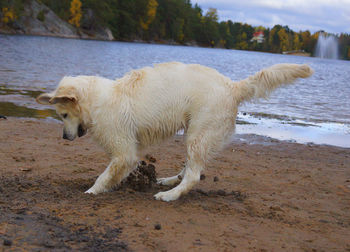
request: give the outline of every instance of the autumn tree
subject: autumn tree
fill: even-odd
[[[147,8],[147,12],[145,17],[144,18],[140,20],[140,24],[142,28],[142,29],[147,30],[149,29],[149,25],[152,23],[155,18],[157,10],[158,4],[159,3],[155,0],[148,0]]]
[[[350,60],[350,34],[342,33],[341,33],[339,37],[339,54],[340,58],[348,60]]]
[[[182,18],[177,18],[174,23],[174,37],[177,42],[182,43],[184,39],[184,31],[183,33],[184,27],[184,19]]]
[[[4,7],[1,9],[2,13],[2,17],[1,21],[5,24],[7,24],[13,22],[16,18],[16,16],[13,9],[12,8]]]
[[[270,50],[270,51],[275,52],[279,52],[280,42],[278,34],[279,30],[283,27],[280,25],[275,25],[271,30],[269,34],[268,42]]]
[[[242,50],[246,50],[248,49],[247,34],[246,32],[243,32],[241,36],[241,40],[238,44],[237,42],[236,48]]]
[[[283,28],[281,28],[278,32],[278,37],[280,42],[279,47],[280,52],[286,51],[289,50],[289,38],[287,33],[285,29]]]
[[[293,46],[293,50],[299,50],[301,49],[301,45],[299,37],[299,34],[298,33],[294,33]]]
[[[72,0],[71,3],[70,9],[71,17],[68,22],[78,28],[80,27],[80,21],[82,17],[82,12],[81,8],[82,4],[80,1],[81,0]]]
[[[310,48],[311,34],[308,30],[306,31],[300,32],[301,40],[301,48],[307,52],[313,52],[309,50]]]
[[[221,23],[220,21],[219,27],[220,39],[221,37],[219,44],[220,47],[231,48],[233,48],[233,42],[232,35],[231,35],[228,22],[222,21]]]
[[[204,27],[205,27],[204,31],[205,37],[206,42],[209,43],[210,46],[214,47],[215,44],[219,41],[220,37],[219,31],[218,28],[218,18],[217,9],[213,8],[209,8],[207,12],[204,17],[203,16],[201,22]]]
[[[7,26],[12,26],[18,18],[22,15],[24,8],[24,0],[0,0],[0,25],[3,24]]]

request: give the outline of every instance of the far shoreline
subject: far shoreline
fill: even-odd
[[[147,44],[156,45],[179,46],[199,48],[216,49],[230,50],[234,50],[248,52],[265,53],[277,55],[289,55],[294,56],[311,57],[315,57],[310,53],[306,53],[308,52],[302,53],[299,52],[295,53],[277,53],[265,51],[244,50],[231,48],[215,47],[206,46],[200,45],[195,42],[189,42],[182,44],[177,43],[173,41],[149,41],[141,40],[137,39],[128,41],[126,40],[118,40],[114,39],[112,40],[95,38],[91,37],[68,36],[63,35],[43,34],[24,34],[18,33],[8,32],[0,28],[0,35],[9,36],[17,36],[40,37],[45,37],[63,39],[81,40],[92,41],[111,42],[128,43],[132,43]]]

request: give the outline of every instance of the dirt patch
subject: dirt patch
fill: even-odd
[[[111,192],[97,195],[85,194],[109,163],[109,157],[86,136],[69,143],[61,139],[61,125],[39,121],[9,119],[0,121],[0,250],[65,251],[232,251],[350,251],[350,149],[323,146],[278,142],[268,145],[250,145],[242,143],[231,143],[213,160],[209,162],[204,172],[205,178],[186,195],[176,201],[167,203],[154,200],[153,195],[171,188],[155,184],[155,178],[172,176],[181,170],[185,161],[185,146],[182,137],[172,138],[160,145],[151,148],[146,152],[156,159],[156,163],[146,160],[119,188]]]
[[[12,178],[0,177],[0,184],[6,187],[6,192],[1,192],[0,203],[0,240],[4,247],[19,248],[24,248],[28,250],[47,249],[58,251],[76,250],[87,251],[128,251],[128,246],[118,238],[122,232],[122,228],[106,225],[102,230],[94,225],[90,225],[87,223],[66,223],[59,215],[59,209],[48,209],[44,204],[56,204],[60,202],[61,197],[70,201],[79,199],[75,190],[86,186],[80,183],[77,187],[73,186],[69,187],[56,181],[54,191],[51,182],[48,178],[42,179],[29,179],[24,176],[16,176]],[[71,186],[77,183],[71,182]]]
[[[121,188],[128,188],[132,189],[136,191],[144,192],[148,191],[156,186],[156,182],[157,182],[155,166],[152,163],[148,164],[144,161],[140,161],[136,169],[123,181],[120,187]]]

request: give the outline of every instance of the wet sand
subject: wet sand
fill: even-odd
[[[169,189],[155,185],[139,189],[127,184],[118,190],[96,196],[84,194],[108,164],[109,158],[92,140],[88,135],[71,142],[61,139],[62,128],[60,124],[44,121],[9,118],[5,120],[0,119],[0,251],[10,249],[17,250],[143,251],[350,251],[350,149],[317,145],[306,145],[272,140],[263,144],[251,144],[239,141],[228,145],[217,157],[208,164],[200,183],[186,195],[174,202],[167,203],[154,200],[153,196],[157,191]],[[159,146],[151,147],[147,152],[156,159],[155,166],[158,177],[175,175],[182,167],[185,160],[185,148],[182,136],[175,136]],[[152,163],[144,157],[147,164]]]

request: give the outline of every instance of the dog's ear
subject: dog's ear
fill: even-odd
[[[77,97],[73,95],[61,95],[63,96],[58,96],[52,97],[49,101],[50,104],[55,104],[59,103],[64,104],[69,102],[74,103],[78,102],[77,101]]]
[[[40,104],[47,105],[51,105],[50,101],[53,97],[52,94],[46,93],[44,93],[40,95],[36,98],[36,101]]]
[[[55,94],[49,101],[50,104],[68,104],[66,103],[76,104],[78,101],[78,92],[76,88],[75,87],[67,86],[69,87],[65,86],[64,87],[60,87],[56,90]]]
[[[72,95],[53,96],[53,95],[48,93],[44,93],[40,95],[36,98],[36,100],[37,102],[44,105],[51,105],[59,103],[66,103],[70,102],[75,103],[77,102],[77,100],[76,96]]]

